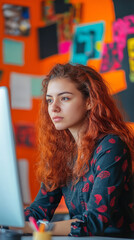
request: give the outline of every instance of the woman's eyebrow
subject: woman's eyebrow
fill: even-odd
[[[62,92],[57,95],[59,96],[65,94],[69,94],[73,95],[73,93],[69,92]],[[46,97],[52,97],[52,95],[47,94]]]

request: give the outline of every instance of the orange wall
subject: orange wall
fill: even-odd
[[[0,57],[0,70],[4,71],[3,77],[0,83],[2,85],[9,86],[9,76],[11,72],[15,72],[22,73],[39,75],[46,74],[55,63],[59,62],[61,63],[68,62],[70,58],[70,53],[61,55],[56,55],[40,61],[38,54],[38,50],[37,27],[44,26],[44,21],[40,20],[40,16],[41,12],[40,5],[41,0],[0,0],[0,10],[3,3],[9,3],[18,5],[27,6],[30,8],[30,13],[31,31],[30,36],[26,37],[22,37],[6,36],[4,33],[4,20],[2,16],[2,9],[0,15],[0,51],[2,54],[2,42],[3,38],[7,38],[24,41],[25,47],[24,56],[25,62],[24,66],[15,66],[7,64],[3,64],[2,55],[1,53]],[[114,6],[113,8],[112,0],[81,0],[77,1],[75,0],[70,1],[73,3],[83,2],[83,12],[82,16],[81,23],[87,23],[94,22],[102,20],[105,21],[105,29],[104,42],[108,43],[112,42],[112,24],[115,19]],[[29,160],[30,172],[30,184],[32,199],[33,200],[37,193],[39,188],[39,183],[37,183],[35,175],[35,165],[34,165],[36,158],[36,148],[20,147],[17,146],[16,150],[17,152],[17,158],[26,158]],[[12,117],[13,123],[24,122],[31,123],[35,123],[37,119],[37,115],[40,99],[33,99],[33,106],[32,110],[12,110]],[[126,88],[125,76],[123,70],[115,71],[103,74],[109,85],[112,93],[116,93]],[[88,64],[95,66],[97,70],[99,70],[101,59],[99,60],[92,60],[88,61]]]

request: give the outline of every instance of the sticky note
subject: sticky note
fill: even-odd
[[[24,65],[24,43],[20,41],[16,41],[9,39],[4,39],[3,42],[3,60],[5,64],[18,65]]]

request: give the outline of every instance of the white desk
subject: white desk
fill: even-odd
[[[101,236],[85,237],[77,237],[61,236],[52,236],[52,240],[78,240],[76,239],[85,240],[130,240],[134,239],[134,235],[133,237],[127,237],[127,234],[125,239],[124,235],[123,237],[115,237]],[[20,239],[20,236],[18,237],[19,236],[13,233],[10,236],[10,231],[13,231],[11,230],[6,230],[6,235],[5,233],[5,229],[3,233],[3,228],[0,232],[0,240],[15,240]],[[33,240],[33,236],[23,236],[22,235],[21,240]]]
[[[78,240],[76,239],[85,240],[132,240],[132,237],[131,239],[127,238],[120,238],[106,237],[96,237],[98,236],[90,237],[78,237],[80,238],[76,237],[70,237],[58,236],[56,237],[52,237],[52,240]],[[33,240],[32,236],[28,237],[30,236],[24,236],[26,237],[22,237],[21,240]]]

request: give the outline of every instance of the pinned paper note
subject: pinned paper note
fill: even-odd
[[[79,63],[85,65],[86,65],[88,60],[91,59],[99,59],[101,56],[102,48],[101,48],[103,40],[104,32],[104,26],[105,26],[103,21],[99,21],[101,22],[97,22],[90,24],[84,24],[78,25],[75,29],[74,37],[71,54],[72,54],[71,61],[73,63]]]
[[[16,41],[9,39],[4,39],[3,42],[3,60],[5,64],[19,65],[23,65],[24,63],[24,43],[20,41]]]
[[[42,90],[41,92],[42,88],[42,81],[43,77],[38,78],[40,77],[36,78],[38,77],[33,77],[31,78],[31,82],[32,96],[35,97],[40,97],[42,94]]]
[[[54,55],[58,54],[58,45],[57,28],[57,24],[55,23],[50,25],[49,25],[45,27],[42,27],[38,29],[39,46],[39,55],[40,59],[43,59],[48,57]]]
[[[16,145],[22,146],[33,147],[35,146],[35,128],[33,124],[27,123],[19,123],[14,125],[15,141]]]
[[[26,109],[28,110],[32,108],[31,88],[31,79],[29,75],[13,73],[11,73],[10,83],[11,93],[11,102],[12,108],[17,109]]]
[[[28,110],[32,108],[32,98],[40,98],[42,95],[42,82],[44,78],[44,77],[42,74],[41,76],[28,74],[23,74],[12,72],[10,76],[10,82],[11,96],[11,100],[12,108],[17,109],[24,109]]]
[[[17,5],[9,4],[3,4],[2,8],[3,12],[5,32],[5,34],[9,35],[18,36],[28,36],[30,32],[30,27],[31,29],[29,18],[29,8]]]

